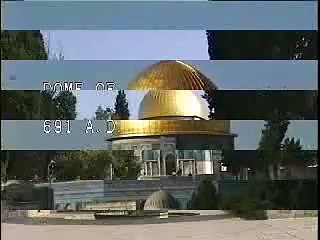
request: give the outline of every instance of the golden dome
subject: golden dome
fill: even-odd
[[[140,104],[139,113],[139,119],[150,119],[168,117],[197,117],[203,119],[207,119],[209,112],[208,107],[205,100],[197,95],[191,90],[162,90],[158,91],[149,91],[144,97]]]
[[[154,136],[177,135],[191,134],[206,135],[230,135],[230,121],[218,120],[115,120],[116,127],[112,135],[113,139],[119,138],[134,137]]]
[[[198,69],[183,62],[179,61],[167,60],[169,61],[161,61],[158,63],[154,64],[141,73],[134,81],[129,84],[128,89],[131,90],[210,90],[217,89],[216,85],[211,82],[205,75],[201,73]]]
[[[230,121],[226,120],[187,120],[191,117],[197,117],[201,119],[208,119],[208,109],[207,104],[204,99],[195,94],[192,90],[214,90],[218,88],[205,76],[197,69],[180,61],[162,61],[153,65],[137,77],[128,87],[129,90],[150,90],[144,97],[140,105],[139,114],[139,120],[115,120],[116,127],[110,140],[115,140],[123,138],[157,136],[180,135],[219,135],[236,136],[230,133]]]

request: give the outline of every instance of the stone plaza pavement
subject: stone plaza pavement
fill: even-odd
[[[2,239],[7,240],[15,240],[19,239],[30,240],[63,240],[65,239],[76,240],[169,240],[191,239],[194,240],[210,240],[214,239],[225,240],[291,240],[316,240],[318,229],[318,218],[277,219],[262,221],[246,221],[235,218],[229,219],[192,222],[186,222],[155,224],[127,225],[45,225],[2,224]]]

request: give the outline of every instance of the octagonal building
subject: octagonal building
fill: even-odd
[[[113,149],[134,150],[142,165],[141,175],[147,177],[172,175],[173,174],[184,175],[215,174],[220,168],[219,161],[222,149],[234,149],[234,137],[237,135],[230,133],[230,120],[208,120],[209,111],[206,100],[201,97],[204,90],[216,90],[217,86],[208,78],[196,68],[181,61],[162,61],[152,65],[144,71],[134,80],[129,85],[128,89],[148,91],[140,103],[139,112],[139,120],[118,120],[116,129],[109,140]]]

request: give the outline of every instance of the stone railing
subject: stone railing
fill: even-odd
[[[94,203],[90,203],[84,204],[84,205],[83,209],[86,210],[136,210],[136,202],[134,201],[121,201],[119,202],[112,202]]]
[[[318,215],[318,210],[267,210],[267,214],[268,218],[272,219],[281,218],[290,218],[307,217],[317,217]]]

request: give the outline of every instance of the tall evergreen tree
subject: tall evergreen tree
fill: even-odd
[[[129,111],[128,104],[126,97],[125,91],[123,90],[119,90],[116,98],[115,107],[114,119],[121,120],[128,120],[130,115]]]
[[[278,111],[275,111],[271,119],[265,121],[265,127],[262,131],[262,135],[259,144],[258,149],[260,157],[259,161],[261,161],[261,166],[260,170],[263,170],[263,174],[265,174],[268,178],[273,179],[277,179],[281,160],[281,153],[282,143],[286,134],[290,121],[287,120],[285,115],[280,114]]]

